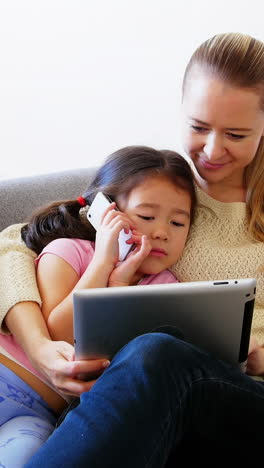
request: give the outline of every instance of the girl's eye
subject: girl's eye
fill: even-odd
[[[185,224],[181,223],[175,221],[172,221],[172,224],[175,226],[180,227],[184,227],[184,225]]]
[[[228,133],[228,134],[232,139],[239,140],[243,139],[247,136],[243,135],[240,135],[232,133]]]
[[[148,220],[146,221],[150,220],[153,220],[154,218],[154,217],[139,215],[138,216],[138,217],[144,220]]]

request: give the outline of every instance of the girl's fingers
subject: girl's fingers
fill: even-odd
[[[114,209],[111,210],[108,210],[104,217],[102,224],[107,225],[105,224],[110,225],[114,223],[116,219],[120,220],[122,219],[126,221],[127,225],[131,226],[130,225],[130,222],[128,217],[125,214],[118,211]]]
[[[137,229],[132,229],[132,232],[134,235],[142,237],[143,233],[142,235],[142,232],[135,230]]]
[[[129,255],[128,258],[135,264],[141,264],[143,260],[147,257],[151,250],[151,245],[146,235],[141,236],[141,241]]]
[[[146,251],[150,252],[151,248],[152,248],[147,235],[143,235],[141,239],[142,239],[142,249]]]
[[[126,241],[127,244],[131,244],[135,243],[136,244],[141,244],[142,240],[141,241],[142,237],[143,236],[136,236],[132,234],[131,238]]]
[[[141,259],[142,257],[142,260],[147,257],[151,250],[151,248],[152,248],[147,236],[145,235],[143,235],[141,239],[141,244],[138,251],[138,257],[139,255]]]
[[[133,230],[135,226],[133,225],[131,220],[130,219],[125,213],[121,212],[118,210],[116,210],[116,205],[113,201],[105,211],[102,217],[101,225],[109,225],[115,221],[115,219],[122,219],[126,222],[129,227],[129,229]]]
[[[137,243],[135,244],[140,244],[142,243],[142,239],[143,235],[141,232],[134,230],[132,230],[132,237],[128,240],[130,241],[127,241],[128,244]]]
[[[102,221],[108,213],[112,211],[116,211],[116,203],[114,202],[112,202],[107,208],[104,212],[102,217]]]
[[[117,212],[115,208],[116,208],[116,204],[114,202],[109,205],[109,206],[105,211],[102,217],[101,224],[102,225],[108,224],[114,217]]]
[[[130,222],[129,218],[128,218],[122,214],[121,215],[116,212],[112,212],[107,214],[105,220],[103,224],[103,227],[108,228],[114,232],[114,233],[121,232],[122,228],[124,230],[127,235],[131,229]]]

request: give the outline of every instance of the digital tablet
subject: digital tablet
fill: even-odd
[[[252,278],[209,281],[204,281],[105,288],[76,290],[73,295],[74,309],[74,334],[76,359],[89,359],[101,357],[112,358],[118,350],[136,336],[153,331],[166,331],[168,326],[180,334],[182,338],[213,354],[217,358],[227,361],[245,372],[256,290],[256,279]]]

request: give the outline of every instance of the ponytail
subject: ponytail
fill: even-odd
[[[27,225],[24,226],[21,231],[21,235],[23,240],[29,248],[39,254],[48,243],[58,238],[76,238],[94,241],[95,239],[95,231],[94,229],[86,218],[87,217],[80,214],[80,208],[85,205],[85,198],[79,197],[78,199],[55,202],[34,212]]]

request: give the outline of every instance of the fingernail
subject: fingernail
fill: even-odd
[[[107,360],[103,362],[102,365],[103,368],[107,368],[110,364],[110,362],[111,361]]]

